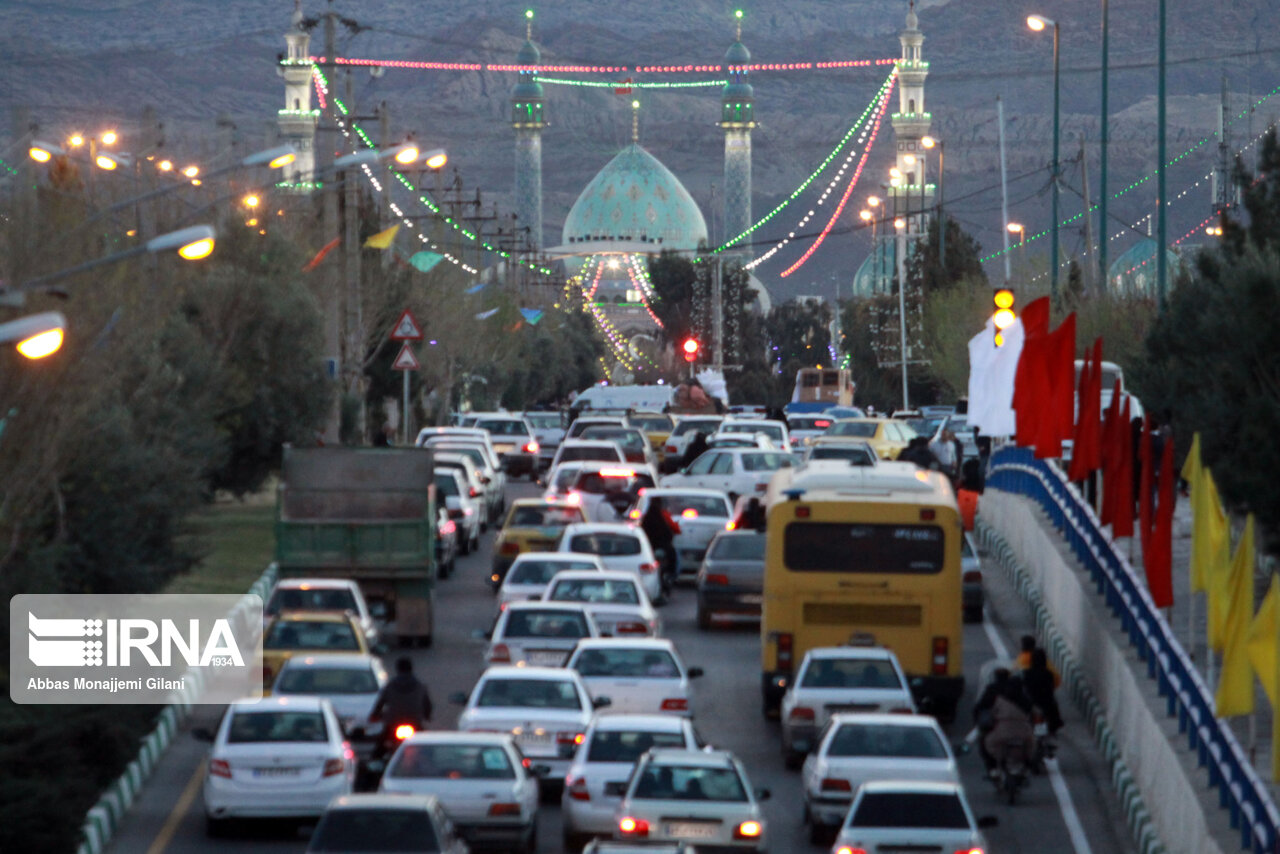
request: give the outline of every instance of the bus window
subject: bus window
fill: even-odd
[[[940,573],[945,565],[944,531],[936,525],[888,525],[829,523],[794,523],[787,526],[784,533],[784,562],[787,570],[798,571],[881,573]]]

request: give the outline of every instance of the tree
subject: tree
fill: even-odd
[[[687,255],[665,250],[659,256],[650,258],[648,274],[656,296],[650,306],[662,324],[661,337],[666,344],[676,344],[692,333],[698,334],[703,331],[694,327],[694,299],[699,280],[699,271]]]
[[[954,218],[946,218],[945,266],[943,265],[938,243],[938,222],[935,216],[929,219],[924,241],[918,241],[906,264],[908,288],[920,288],[925,295],[950,288],[960,283],[987,286],[989,282],[981,262],[981,246],[975,239],[961,228]]]

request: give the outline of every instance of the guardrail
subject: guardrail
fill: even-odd
[[[1230,826],[1240,832],[1242,848],[1263,854],[1280,850],[1280,812],[1230,728],[1214,716],[1213,696],[1126,558],[1115,547],[1092,510],[1058,468],[1036,459],[1028,448],[1004,448],[993,454],[987,478],[987,487],[1026,496],[1037,502],[1061,533],[1126,634],[1166,702],[1166,715],[1177,718],[1180,733],[1185,734],[1202,767],[1207,767],[1210,787],[1218,789],[1220,808],[1229,810]]]

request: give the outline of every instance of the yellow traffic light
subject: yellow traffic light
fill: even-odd
[[[996,330],[994,338],[996,347],[1003,346],[1004,340],[1003,331],[1013,324],[1016,319],[1016,314],[1014,309],[1015,301],[1015,295],[1011,289],[1005,288],[996,288],[993,294],[993,301],[995,308],[991,319]]]

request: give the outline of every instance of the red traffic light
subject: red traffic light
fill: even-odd
[[[685,340],[682,345],[685,360],[691,362],[695,360],[701,347],[696,339],[690,337]]]

